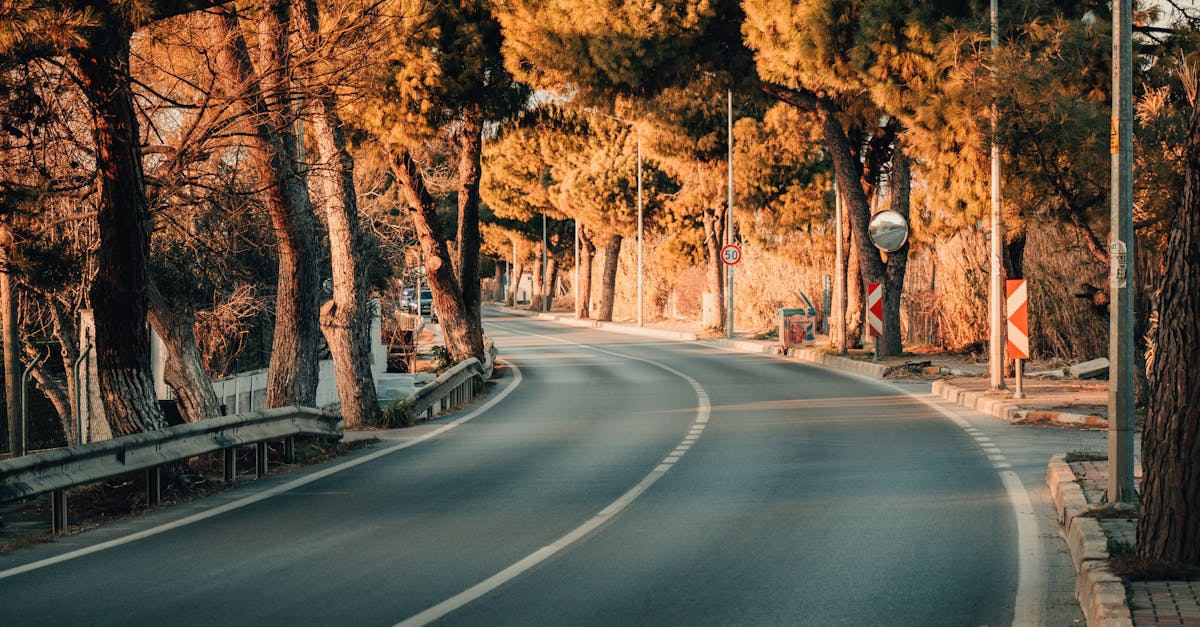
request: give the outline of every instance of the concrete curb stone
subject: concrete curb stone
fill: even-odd
[[[1067,543],[1076,572],[1076,596],[1089,626],[1116,627],[1132,627],[1132,617],[1126,598],[1126,589],[1122,580],[1108,569],[1108,540],[1096,519],[1080,516],[1090,508],[1075,475],[1063,455],[1055,455],[1047,467],[1047,481]]]
[[[991,415],[1009,422],[1029,420],[1048,421],[1070,424],[1093,426],[1107,426],[1107,420],[1099,416],[1042,410],[1019,409],[1012,400],[990,397],[979,391],[972,391],[957,387],[944,380],[937,380],[932,383],[931,394],[936,397]]]

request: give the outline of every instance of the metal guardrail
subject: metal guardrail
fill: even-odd
[[[339,416],[304,407],[285,407],[239,415],[221,417],[118,438],[57,449],[38,454],[0,461],[0,503],[51,492],[52,526],[55,533],[66,527],[66,489],[96,482],[133,471],[147,470],[148,501],[156,505],[161,499],[160,466],[217,451],[225,451],[224,468],[226,482],[232,482],[236,473],[234,447],[254,444],[257,450],[256,468],[258,477],[265,475],[267,463],[266,440],[285,438],[285,456],[291,459],[294,452],[294,436],[309,436],[338,439],[343,436],[338,426]]]
[[[471,399],[483,390],[484,382],[492,377],[498,350],[490,339],[485,344],[485,361],[481,363],[477,358],[468,358],[449,369],[433,381],[416,391],[405,399],[416,416],[424,416],[429,419]]]

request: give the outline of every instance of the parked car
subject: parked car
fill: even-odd
[[[426,316],[430,316],[436,320],[436,315],[433,309],[433,302],[431,290],[426,289],[422,289],[419,296],[419,300],[410,296],[404,303],[405,308],[411,313],[418,314],[418,302],[419,304],[419,315]]]

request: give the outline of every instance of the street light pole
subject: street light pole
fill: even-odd
[[[574,219],[574,279],[573,277],[575,307],[577,314],[576,318],[582,318],[580,306],[579,293],[579,260],[580,250],[579,235],[580,227],[578,219]]]
[[[835,205],[835,228],[836,246],[834,302],[835,326],[837,341],[838,353],[844,355],[847,349],[846,306],[847,297],[846,290],[846,273],[844,253],[842,219],[842,203],[839,189],[836,180],[833,185]]]
[[[727,136],[728,154],[727,160],[728,164],[728,199],[726,232],[726,244],[732,244],[734,239],[734,214],[733,161],[733,133],[732,90],[728,90]],[[727,337],[732,340],[734,333],[734,265],[727,265],[727,276]]]
[[[1133,481],[1133,439],[1134,411],[1133,342],[1134,304],[1131,286],[1135,279],[1134,265],[1135,237],[1132,219],[1132,83],[1131,0],[1117,0],[1113,24],[1113,98],[1111,151],[1112,155],[1111,171],[1110,300],[1110,365],[1108,406],[1109,424],[1109,472],[1106,498],[1109,503],[1132,503],[1136,497]]]
[[[550,296],[547,291],[548,275],[548,260],[547,237],[547,221],[546,214],[542,213],[542,241],[541,262],[542,266],[541,279],[542,306],[541,311],[550,311]]]
[[[1003,307],[1004,303],[1002,256],[1004,235],[1002,222],[1000,149],[995,136],[998,125],[998,108],[994,101],[991,106],[991,126],[993,135],[991,145],[991,236],[989,310],[990,331],[989,336],[989,355],[990,389],[995,390],[1005,390],[1003,367],[1004,335]],[[993,81],[997,76],[995,54],[999,46],[998,19],[998,0],[991,0],[991,48],[993,52],[992,69]]]
[[[638,129],[637,144],[637,225],[638,289],[637,298],[637,325],[642,328],[643,324],[644,267],[643,262],[643,232],[644,220],[642,143],[639,130]]]

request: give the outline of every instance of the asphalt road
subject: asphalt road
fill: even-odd
[[[487,400],[376,446],[304,472],[270,478],[206,499],[0,556],[0,625],[424,624],[499,625],[1006,625],[1019,616],[1049,625],[1076,615],[1043,576],[1063,567],[1043,518],[1013,514],[1022,491],[1048,459],[1035,440],[975,416],[951,415],[891,386],[763,356],[561,327],[531,319],[491,315],[488,330],[510,366]],[[997,454],[995,442],[1021,451],[1013,460]]]

